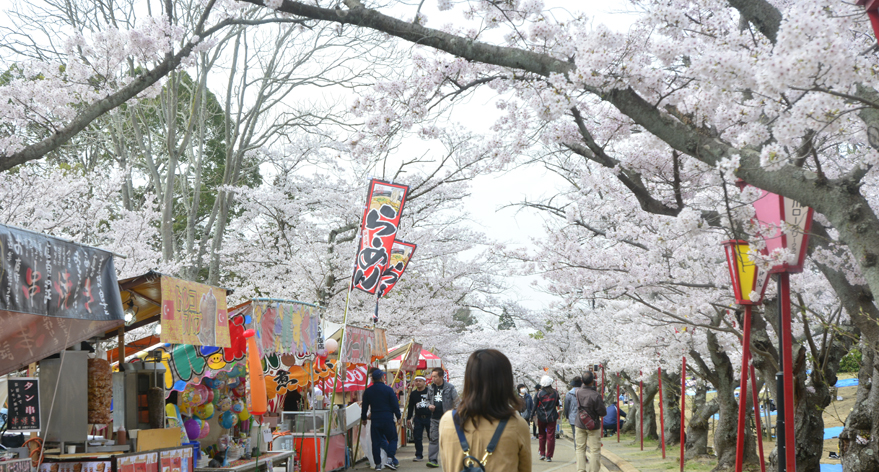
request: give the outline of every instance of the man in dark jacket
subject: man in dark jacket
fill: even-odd
[[[431,402],[428,407],[431,412],[430,442],[428,450],[428,462],[425,464],[430,468],[439,468],[439,463],[438,457],[439,451],[439,423],[443,414],[456,408],[458,403],[458,396],[455,387],[450,383],[444,381],[444,372],[442,368],[437,367],[432,370],[431,375],[431,383],[428,389],[429,398]]]
[[[583,386],[577,390],[576,395],[578,411],[586,413],[592,418],[594,429],[587,429],[578,413],[575,425],[577,429],[575,435],[577,466],[577,472],[599,472],[600,468],[600,452],[601,442],[600,433],[602,417],[606,416],[606,409],[600,395],[595,389],[594,376],[590,370],[582,375]],[[587,471],[587,445],[589,450],[588,467]]]
[[[370,433],[372,444],[372,452],[376,466],[374,470],[380,470],[385,466],[393,470],[397,469],[398,461],[395,456],[398,438],[396,428],[396,424],[402,417],[399,406],[399,401],[393,389],[385,384],[386,376],[382,370],[375,370],[372,374],[374,384],[365,390],[362,400],[361,423],[365,425],[369,416],[371,423]],[[386,465],[381,463],[381,446],[387,442],[386,452],[388,457]]]
[[[430,430],[430,421],[432,412],[428,408],[431,402],[426,385],[426,379],[421,376],[417,376],[414,380],[415,387],[409,397],[409,401],[407,411],[407,420],[409,427],[413,429],[413,440],[415,448],[415,457],[413,461],[418,462],[423,460],[423,431],[427,430],[429,436]]]

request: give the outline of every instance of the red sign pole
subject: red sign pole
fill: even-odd
[[[619,403],[620,389],[619,383],[620,379],[619,372],[618,374],[618,380],[616,388],[616,393],[617,423],[617,437],[619,443],[620,441],[620,407]]]
[[[639,424],[640,434],[639,432],[640,440],[640,449],[642,452],[644,448],[643,443],[643,380],[639,380]],[[642,374],[639,370],[639,378]]]
[[[605,370],[603,365],[600,365],[601,369],[601,385],[600,389],[601,393],[602,404],[604,404],[605,399],[604,395],[605,379]],[[600,437],[604,437],[604,431],[603,422],[602,420],[600,429],[601,429],[600,433]]]
[[[659,390],[660,410],[661,436],[662,458],[665,459],[666,457],[666,449],[664,435],[664,413],[663,400],[662,385],[662,381],[661,366],[658,369]]]
[[[685,407],[686,387],[685,383],[686,375],[686,357],[682,357],[681,392],[681,415],[680,438],[680,471],[683,472],[684,468],[685,430]]]
[[[736,459],[735,472],[742,472],[743,468],[743,463],[745,436],[744,432],[747,408],[746,405],[747,399],[750,350],[751,314],[751,305],[744,305],[743,335],[743,348],[741,378],[740,384],[739,403],[737,434]]]

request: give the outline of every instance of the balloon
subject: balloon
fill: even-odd
[[[180,414],[178,406],[172,403],[167,403],[165,409],[166,415],[169,420],[171,419],[170,426],[177,426],[180,421]]]
[[[219,420],[219,424],[222,428],[227,429],[231,429],[235,424],[235,419],[238,419],[234,414],[229,411],[225,411],[222,415]]]
[[[317,355],[322,358],[326,358],[328,351],[327,349],[318,349],[317,351]]]
[[[339,342],[334,339],[330,339],[325,342],[325,346],[328,353],[333,353],[337,351],[338,349],[338,343]]]
[[[197,439],[200,433],[200,426],[195,419],[185,420],[184,425],[187,435],[190,440],[194,440]]]
[[[213,390],[209,390],[208,392],[208,396],[206,402],[202,404],[212,403],[214,403],[213,402],[215,395]]]
[[[244,409],[244,405],[239,401],[240,402],[235,402],[231,407],[231,411],[236,414],[242,412]]]
[[[188,384],[182,393],[181,399],[181,403],[187,406],[187,409],[203,404],[207,398],[209,390],[206,386],[199,384]]]
[[[218,401],[217,405],[219,409],[219,411],[221,411],[225,412],[230,410],[232,405],[232,401],[228,396],[224,396]]]
[[[267,403],[266,384],[259,353],[257,347],[255,333],[252,329],[244,331],[244,335],[247,339],[247,347],[248,367],[250,379],[251,397],[251,412],[253,415],[260,416],[266,413],[267,407]]]
[[[251,415],[246,409],[245,409],[238,413],[238,417],[242,423],[250,419]]]
[[[197,399],[197,403],[195,403],[195,406],[201,405],[208,401],[208,398],[210,393],[210,389],[206,385],[202,384],[197,384],[194,388],[198,395],[193,397]]]
[[[194,413],[197,417],[203,420],[208,420],[213,417],[214,413],[214,405],[211,403],[205,403],[195,408]]]
[[[202,426],[202,427],[198,436],[198,439],[203,439],[208,436],[210,432],[210,428],[209,423],[205,421]]]

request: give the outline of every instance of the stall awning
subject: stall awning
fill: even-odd
[[[109,252],[16,228],[0,225],[0,327],[0,375],[20,369],[29,364],[61,351],[72,345],[123,325],[123,310],[113,262],[113,255]]]
[[[417,368],[418,370],[431,369],[437,367],[442,367],[442,362],[439,357],[427,350],[422,349],[420,353]],[[391,359],[388,363],[388,371],[395,371],[399,369],[403,355],[405,355],[405,349],[403,352],[397,356]],[[392,352],[396,350],[393,348]]]

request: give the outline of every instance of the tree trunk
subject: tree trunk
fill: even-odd
[[[174,258],[174,243],[173,218],[175,178],[177,170],[176,134],[177,102],[177,72],[172,72],[167,85],[167,89],[163,95],[167,136],[166,148],[169,153],[166,172],[165,187],[163,192],[161,230],[163,262],[171,262]]]
[[[636,426],[638,420],[639,412],[638,396],[634,386],[630,384],[625,384],[624,388],[630,401],[627,412],[626,423],[622,425],[620,432],[623,434],[632,433],[638,438],[639,431]]]
[[[680,374],[674,375],[669,375],[668,371],[663,370],[663,407],[665,434],[665,445],[675,445],[680,444],[681,422],[680,397]]]
[[[693,413],[687,426],[687,430],[685,440],[685,460],[708,456],[707,446],[708,442],[709,424],[709,419],[720,409],[717,401],[706,402],[706,395],[709,387],[703,382],[699,382],[695,390],[695,395],[693,401]]]
[[[844,429],[839,438],[839,447],[841,455],[843,469],[847,472],[862,472],[879,470],[879,440],[879,410],[879,389],[873,390],[871,385],[879,383],[879,371],[877,367],[875,350],[870,346],[864,344],[862,348],[862,361],[858,376],[859,380],[855,405],[845,422]]]
[[[644,438],[658,440],[659,438],[657,426],[657,418],[654,403],[655,398],[658,392],[658,383],[652,380],[655,376],[649,381],[644,381],[643,404]],[[640,434],[640,415],[637,410],[638,406],[638,395],[632,395],[636,402],[632,416],[632,421],[626,423],[634,426],[636,435]]]

